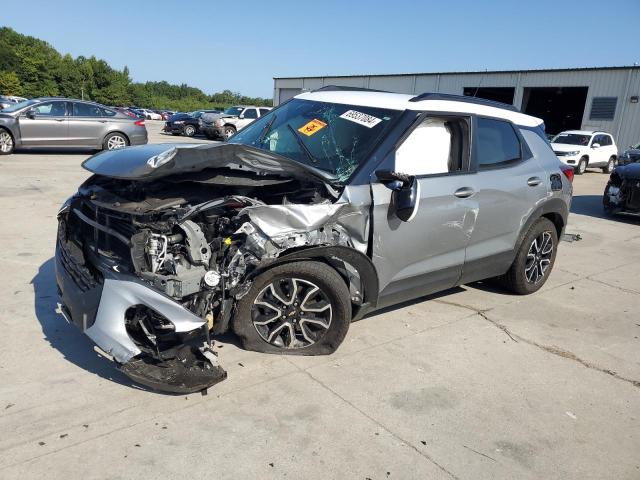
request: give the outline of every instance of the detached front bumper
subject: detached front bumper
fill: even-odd
[[[207,348],[207,323],[169,297],[152,289],[132,274],[119,273],[116,269],[93,265],[88,259],[87,246],[79,244],[77,239],[66,239],[64,220],[59,228],[55,259],[56,279],[60,301],[60,310],[67,320],[77,326],[105,352],[112,356],[122,371],[134,380],[155,389],[178,393],[188,393],[205,389],[225,379],[227,373],[218,365],[216,356]],[[176,345],[155,355],[143,352],[132,338],[127,329],[127,312],[134,307],[143,306],[162,316],[172,325],[177,337],[186,339],[184,343]]]
[[[167,122],[166,122],[164,128],[163,126],[163,131],[167,133],[178,133],[182,134],[183,132],[184,124],[178,124]]]

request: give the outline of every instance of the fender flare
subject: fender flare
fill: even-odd
[[[354,248],[342,246],[316,246],[285,253],[267,265],[252,272],[251,277],[255,276],[274,266],[300,260],[321,260],[327,263],[329,259],[334,258],[342,261],[350,265],[357,271],[361,281],[362,295],[363,300],[362,305],[368,308],[377,306],[379,291],[379,281],[377,271],[370,258]]]
[[[558,228],[557,220],[548,217],[555,215],[560,216],[562,223],[561,228],[557,230],[558,238],[560,238],[568,219],[569,210],[565,202],[559,198],[551,198],[534,210],[529,216],[521,228],[514,250],[515,254],[518,252],[526,234],[529,230],[535,221],[542,217],[549,218],[554,224]]]

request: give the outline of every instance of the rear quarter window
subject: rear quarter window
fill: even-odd
[[[522,157],[522,148],[518,137],[513,127],[509,122],[495,119],[483,118],[477,118],[476,143],[475,153],[479,169],[483,169],[508,165],[519,161]]]

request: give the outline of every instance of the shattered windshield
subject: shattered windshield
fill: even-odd
[[[346,181],[361,163],[365,162],[370,151],[401,112],[394,110],[294,99],[256,121],[233,137],[229,142],[247,145],[270,151],[332,174],[341,182]]]

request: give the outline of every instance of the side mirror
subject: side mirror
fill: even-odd
[[[601,145],[598,143],[593,143],[591,148],[600,148]]]
[[[245,117],[245,115],[244,114],[240,114],[239,117],[240,119],[244,119]]]
[[[26,115],[27,118],[31,119],[35,119],[37,113],[35,109],[31,108],[32,109],[27,110]]]
[[[411,221],[415,216],[419,208],[420,196],[420,184],[417,178],[412,175],[408,175],[390,171],[383,170],[375,172],[378,179],[393,191],[391,204],[397,217],[402,221],[407,222]]]

